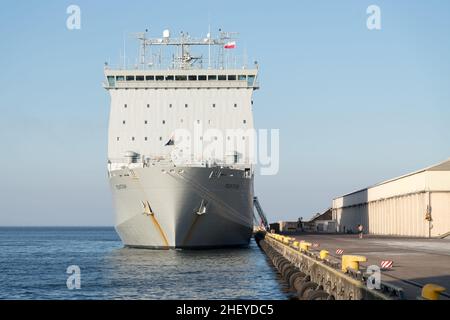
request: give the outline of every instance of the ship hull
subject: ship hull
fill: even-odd
[[[253,220],[253,176],[249,176],[244,170],[196,167],[152,166],[141,168],[117,170],[111,172],[110,182],[115,204],[116,216],[116,230],[125,246],[133,247],[163,249],[174,248],[204,248],[238,246],[248,245],[252,234]]]

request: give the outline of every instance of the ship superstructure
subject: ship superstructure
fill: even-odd
[[[116,210],[116,229],[125,246],[160,248],[189,248],[246,245],[250,240],[253,224],[253,170],[251,156],[244,151],[253,143],[248,133],[253,131],[252,94],[258,87],[257,77],[258,67],[248,68],[244,65],[239,67],[229,52],[235,45],[234,34],[221,32],[219,38],[212,38],[209,33],[205,38],[196,39],[182,33],[178,38],[171,38],[168,31],[164,31],[162,38],[147,38],[146,33],[137,34],[141,42],[139,62],[132,68],[105,68],[106,81],[104,85],[111,97],[108,140],[108,172]],[[190,51],[197,47],[202,48],[205,54],[195,56]],[[223,151],[212,147],[225,144]]]

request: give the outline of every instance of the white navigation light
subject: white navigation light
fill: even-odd
[[[167,29],[166,28],[163,32],[163,38],[167,39],[168,38],[170,37],[170,31]]]

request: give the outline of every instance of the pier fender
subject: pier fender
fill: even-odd
[[[309,300],[334,300],[334,297],[330,295],[325,291],[321,290],[315,290],[317,291],[310,292],[308,299]]]
[[[277,266],[278,263],[282,261],[282,259],[283,259],[285,258],[280,255],[276,255],[276,257],[275,255],[272,261],[275,266]]]
[[[307,300],[310,294],[315,291],[319,284],[309,281],[302,283],[298,291],[297,290],[297,295],[299,300]]]
[[[306,277],[306,274],[300,271],[295,271],[297,272],[292,273],[289,278],[288,280],[290,288],[296,289],[295,288],[294,284],[297,279],[302,280]]]
[[[280,273],[282,273],[283,269],[285,266],[289,266],[290,264],[290,262],[286,260],[281,261],[278,265],[278,268],[277,268]]]
[[[288,264],[284,264],[281,269],[280,272],[282,274],[283,278],[287,272],[290,268],[293,268],[293,265],[289,262]]]
[[[285,261],[287,260],[281,255],[277,255],[274,259],[274,264],[277,266],[280,262]]]
[[[298,277],[294,280],[293,284],[293,288],[294,288],[297,293],[301,287],[305,282],[309,282],[310,280],[310,276],[306,275],[305,277]]]
[[[439,295],[447,289],[443,287],[435,284],[426,284],[422,289],[422,298],[428,300],[439,300]]]
[[[284,257],[278,261],[276,266],[279,271],[281,272],[281,268],[284,266],[282,265],[289,264],[291,263],[286,259]]]
[[[291,266],[285,269],[284,274],[282,274],[283,277],[286,282],[288,282],[290,277],[293,273],[297,272],[298,270],[295,266],[291,265]]]
[[[272,260],[272,261],[275,266],[278,262],[283,256],[280,254],[274,254]]]

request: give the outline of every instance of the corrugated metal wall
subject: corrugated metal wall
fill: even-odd
[[[425,218],[427,206],[428,193],[422,192],[407,195],[377,200],[372,202],[349,207],[339,208],[333,209],[333,213],[338,223],[339,228],[338,232],[345,232],[349,230],[356,232],[357,225],[361,223],[364,227],[365,231],[371,234],[385,235],[429,237],[429,223]],[[431,230],[431,236],[438,236],[450,231],[450,192],[430,192],[430,201],[432,210],[433,226]]]
[[[431,195],[432,219],[433,219],[432,223],[433,225],[432,232],[432,236],[438,236],[450,232],[450,192],[432,192]]]

